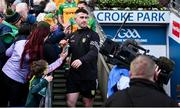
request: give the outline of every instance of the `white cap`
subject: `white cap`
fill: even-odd
[[[54,12],[56,9],[56,4],[53,2],[49,2],[46,4],[46,8],[45,6],[44,12]]]

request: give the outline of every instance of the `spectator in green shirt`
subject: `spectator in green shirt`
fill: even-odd
[[[63,26],[64,25],[68,22],[69,18],[73,17],[75,14],[76,9],[77,11],[77,5],[75,1],[73,0],[65,0],[67,1],[59,6],[58,14],[58,18],[59,24],[60,22]]]
[[[69,23],[70,24],[66,25],[70,27],[70,32],[74,32],[75,31],[79,28],[77,24],[74,19],[74,17],[72,17],[69,19]],[[94,18],[93,17],[89,17],[88,20],[88,27],[94,31],[96,32],[96,22]],[[79,2],[78,2],[77,6],[78,8],[82,8],[88,10],[88,6],[86,2],[85,1],[81,1]]]

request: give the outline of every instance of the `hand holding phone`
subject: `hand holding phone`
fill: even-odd
[[[68,52],[70,46],[68,45],[70,44],[66,44],[66,46],[64,46],[63,51],[63,53]]]
[[[68,39],[66,40],[64,40],[64,39],[60,41],[59,44],[60,46],[64,48],[68,43]]]
[[[60,58],[63,60],[67,57],[68,53],[68,51],[69,45],[66,45],[63,49],[63,50],[60,55]]]

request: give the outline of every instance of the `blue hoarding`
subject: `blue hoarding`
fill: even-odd
[[[175,72],[174,70],[171,80],[171,94],[173,98],[177,100],[176,97],[176,86],[179,85],[180,85],[180,77],[179,79],[180,73],[179,69],[180,63],[180,56],[178,52],[178,51],[180,48],[180,44],[175,41],[171,38],[169,38],[169,45],[170,43],[169,49],[170,59],[172,59],[175,63],[175,70],[174,68]],[[180,101],[179,99],[178,101]]]
[[[123,27],[119,32],[118,28],[119,30],[119,26],[102,26],[102,28],[108,38],[115,40],[113,41],[121,42],[125,41],[127,39],[134,39],[142,44],[155,45],[166,45],[166,26],[127,26]]]

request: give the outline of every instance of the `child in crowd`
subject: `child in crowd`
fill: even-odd
[[[42,60],[35,61],[32,63],[31,68],[31,72],[32,72],[34,76],[31,82],[30,89],[26,103],[25,107],[38,107],[40,103],[41,99],[43,99],[43,97],[45,97],[47,86],[49,81],[50,82],[51,82],[53,78],[50,74],[49,76],[47,75],[61,65],[63,60],[64,60],[67,55],[67,52],[62,52],[59,59],[56,60],[56,61],[49,65],[48,64],[46,61],[41,59]]]

